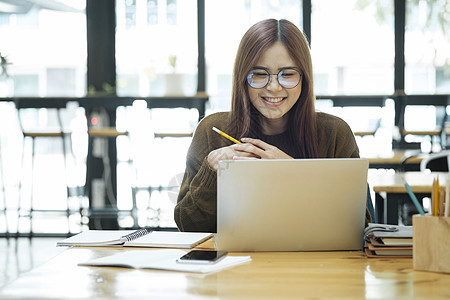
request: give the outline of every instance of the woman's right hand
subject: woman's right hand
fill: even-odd
[[[210,152],[207,158],[207,160],[210,166],[213,170],[217,171],[218,166],[218,162],[221,160],[232,160],[236,157],[245,158],[258,158],[253,155],[253,154],[246,152],[239,151],[235,149],[234,148],[235,145],[232,145],[228,146],[216,149]]]

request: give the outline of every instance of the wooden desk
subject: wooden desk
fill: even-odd
[[[444,172],[434,172],[430,173],[420,172],[400,172],[393,174],[377,174],[369,172],[368,179],[369,185],[375,193],[375,212],[380,223],[391,224],[398,224],[399,211],[398,206],[400,201],[411,201],[406,189],[404,185],[405,181],[410,185],[411,189],[416,195],[419,200],[423,197],[431,195],[433,179],[438,176],[441,185],[445,185],[448,173]],[[386,193],[386,196],[382,198],[381,193]]]
[[[450,295],[450,274],[444,274],[416,271],[412,270],[412,259],[368,259],[362,252],[356,251],[324,252],[286,252],[234,253],[229,255],[251,255],[252,262],[219,272],[206,275],[161,271],[92,267],[80,267],[76,264],[92,258],[110,255],[125,250],[116,248],[73,248],[64,252],[49,262],[23,275],[0,291],[0,298],[57,298],[105,299],[114,298],[141,299],[221,299],[230,298],[235,299],[328,298],[378,298],[382,299],[445,298]]]

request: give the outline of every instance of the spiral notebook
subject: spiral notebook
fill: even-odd
[[[189,232],[157,231],[153,231],[147,228],[136,230],[91,230],[85,231],[66,239],[57,242],[57,246],[83,246],[87,247],[96,246],[107,246],[140,247],[150,247],[173,248],[192,248],[212,237],[213,233]]]

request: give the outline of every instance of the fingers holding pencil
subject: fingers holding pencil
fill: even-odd
[[[213,150],[208,154],[207,159],[209,165],[213,170],[217,171],[218,163],[221,160],[232,160],[241,158],[246,157],[250,157],[251,155],[242,152],[234,148],[237,144],[242,144],[241,142],[215,127],[211,128],[216,132],[234,143],[234,144]]]
[[[208,163],[212,169],[216,171],[218,166],[218,162],[221,160],[229,160],[246,159],[252,157],[253,157],[253,155],[248,153],[239,151],[234,148],[235,144],[232,145],[216,149],[212,151],[208,154],[207,159]]]
[[[276,147],[258,139],[248,138],[242,138],[242,140],[245,144],[241,142],[220,130],[215,127],[212,127],[213,130],[224,137],[237,144],[233,146],[233,149],[241,153],[232,158],[235,159],[253,159],[257,158],[270,159],[292,159],[292,157]]]
[[[224,132],[220,130],[215,127],[212,127],[213,130],[224,137],[237,144],[240,144],[243,143],[234,138]]]

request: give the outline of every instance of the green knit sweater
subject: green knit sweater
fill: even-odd
[[[213,131],[211,127],[216,127],[226,132],[229,127],[230,112],[221,112],[207,116],[199,123],[192,140],[187,156],[185,173],[178,197],[178,202],[175,208],[174,217],[180,231],[194,231],[217,232],[217,179],[216,172],[208,165],[207,156],[212,150],[231,145],[232,142]],[[346,122],[335,116],[323,113],[317,113],[317,130],[319,157],[324,158],[359,158],[359,151],[353,133]],[[256,137],[294,157],[296,152],[289,143],[287,132],[276,135],[263,135]],[[366,225],[370,220],[370,214],[366,211]]]

